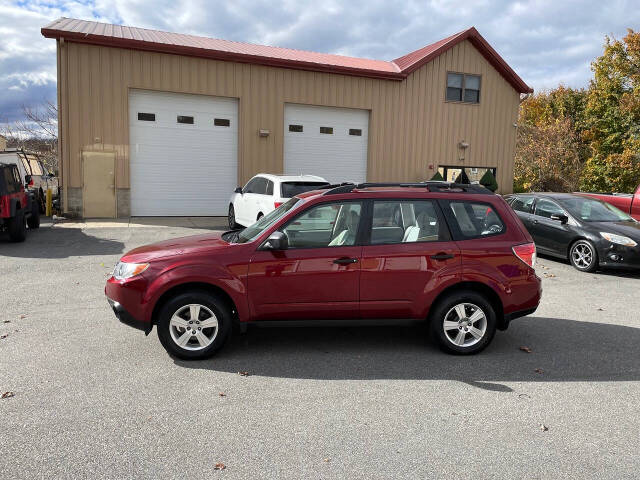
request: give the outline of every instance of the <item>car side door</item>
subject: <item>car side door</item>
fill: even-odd
[[[362,318],[414,319],[423,318],[434,294],[443,282],[451,281],[459,274],[461,261],[459,248],[451,239],[445,220],[435,200],[426,199],[384,200],[380,199],[369,202],[372,213],[366,242],[363,247],[360,288],[360,309]]]
[[[285,234],[288,240],[288,248],[281,250],[267,250],[261,247],[252,255],[249,266],[248,281],[249,303],[255,320],[318,319],[344,319],[359,318],[359,289],[361,252],[360,237],[362,213],[362,203],[358,201],[332,201],[311,206],[300,213],[279,230]]]
[[[548,198],[538,198],[535,203],[534,212],[532,219],[532,225],[530,232],[540,250],[553,254],[566,256],[568,246],[574,235],[573,228],[569,221],[569,215],[561,206],[554,201]],[[565,217],[567,221],[551,218],[553,216]]]

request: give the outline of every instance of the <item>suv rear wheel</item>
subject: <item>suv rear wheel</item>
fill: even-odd
[[[233,204],[229,204],[228,217],[228,223],[229,227],[231,230],[235,230],[239,228],[239,226],[236,222],[235,216],[235,212]]]
[[[452,292],[438,302],[431,314],[431,331],[433,336],[437,341],[441,349],[448,353],[464,355],[477,353],[484,349],[491,341],[496,331],[496,314],[490,302],[482,295],[474,291],[462,291]]]
[[[203,359],[212,356],[225,342],[231,329],[231,313],[225,301],[205,291],[195,291],[180,294],[169,300],[163,307],[159,315],[157,328],[158,336],[162,344],[169,353],[181,359]]]
[[[8,220],[8,229],[10,241],[15,242],[21,242],[25,240],[26,236],[26,222],[24,213],[24,209],[17,209],[15,216]]]

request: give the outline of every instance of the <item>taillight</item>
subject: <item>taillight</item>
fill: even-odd
[[[536,257],[536,248],[534,243],[529,243],[513,246],[512,249],[513,253],[522,261],[529,266],[533,268],[535,267]]]
[[[277,208],[284,203],[282,202],[274,202],[274,207]]]
[[[31,178],[29,181],[28,186],[32,187],[34,184],[34,180]]]

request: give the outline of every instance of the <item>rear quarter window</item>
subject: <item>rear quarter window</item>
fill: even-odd
[[[456,239],[462,240],[480,238],[502,234],[507,230],[504,222],[496,211],[494,206],[488,203],[459,200],[444,201],[443,210]]]
[[[318,189],[319,188],[329,184],[326,182],[308,182],[290,181],[281,183],[281,198],[291,198],[299,194]]]

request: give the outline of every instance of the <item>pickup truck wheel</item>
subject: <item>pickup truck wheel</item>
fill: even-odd
[[[569,253],[569,259],[573,267],[582,272],[591,272],[595,271],[598,265],[598,258],[596,249],[592,243],[586,240],[577,240],[571,247]]]
[[[26,236],[26,221],[23,208],[16,211],[15,216],[8,220],[8,229],[10,241],[15,242],[21,242],[25,240]]]
[[[229,204],[228,217],[228,223],[229,227],[231,230],[235,230],[239,228],[239,224],[236,223],[235,214],[235,212],[233,204]]]
[[[164,304],[159,315],[157,329],[159,339],[166,350],[172,355],[181,359],[190,360],[204,359],[210,357],[223,346],[231,330],[232,316],[225,301],[205,291],[194,291],[177,295]]]
[[[32,207],[31,216],[27,220],[27,224],[30,229],[35,229],[39,228],[40,224],[40,210],[39,206],[36,202],[32,202]]]
[[[496,330],[496,315],[491,303],[482,295],[474,291],[457,291],[446,296],[437,303],[430,316],[431,333],[437,341],[441,349],[448,353],[462,355],[478,353],[485,348],[492,340]]]

